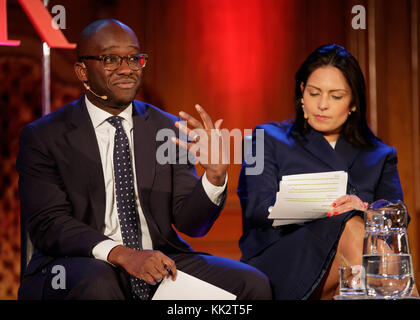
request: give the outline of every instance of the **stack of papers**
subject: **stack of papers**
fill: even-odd
[[[340,197],[346,194],[348,176],[346,171],[334,171],[332,172],[312,173],[304,174],[288,175],[284,176],[280,182],[279,191],[276,196],[276,200],[275,205],[269,208],[270,215],[267,218],[274,219],[273,226],[304,222],[306,221],[325,217],[327,213],[332,210],[332,203]]]
[[[236,300],[236,295],[202,280],[185,273],[177,269],[177,277],[175,281],[168,277],[162,281],[152,299],[153,300]]]

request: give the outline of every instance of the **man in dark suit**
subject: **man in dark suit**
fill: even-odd
[[[169,163],[161,164],[156,161],[157,142],[156,135],[160,129],[182,129],[177,118],[152,106],[134,99],[139,88],[141,75],[148,56],[140,54],[138,41],[133,31],[119,21],[106,19],[94,22],[84,29],[78,43],[78,61],[75,65],[76,74],[88,90],[79,100],[69,104],[23,128],[20,138],[20,147],[17,163],[22,216],[26,223],[35,251],[23,277],[19,292],[20,299],[150,299],[159,281],[170,275],[174,281],[178,269],[235,294],[238,299],[271,299],[271,291],[267,278],[254,268],[233,260],[194,252],[189,245],[180,238],[172,226],[190,236],[201,236],[207,233],[222,209],[226,195],[227,165],[202,163],[205,173],[202,178],[198,178],[193,164]],[[208,131],[220,128],[221,120],[214,124],[203,108],[197,106],[202,122],[185,113],[179,113],[190,126]],[[58,265],[64,267],[66,277],[65,288],[58,288],[52,284],[54,267]],[[201,141],[186,143],[175,140],[188,148]],[[191,138],[193,131],[186,131]]]

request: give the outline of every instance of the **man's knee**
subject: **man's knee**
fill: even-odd
[[[76,299],[88,299],[92,300],[96,299],[101,300],[119,300],[125,298],[123,292],[120,276],[116,268],[103,261],[95,260],[95,268],[90,272],[85,273],[83,278],[79,280],[70,293],[70,297],[74,297]]]
[[[90,258],[69,258],[65,259],[61,259],[48,268],[50,273],[45,284],[44,294],[44,298],[49,299],[69,299],[92,300],[117,300],[125,298],[124,291],[122,287],[122,277],[117,269],[105,262]],[[61,264],[64,274],[58,275],[53,272],[53,267]],[[57,276],[65,276],[58,284],[57,281]]]
[[[189,255],[182,254],[171,256],[176,262],[179,269],[198,278],[215,285],[236,295],[238,300],[267,300],[272,299],[272,290],[267,276],[257,269],[247,264],[227,258],[207,255]]]
[[[250,298],[254,299],[265,300],[271,300],[272,298],[272,290],[268,277],[264,274],[260,272],[250,279],[250,281],[252,284],[252,289],[250,293]]]
[[[263,273],[257,269],[248,265],[244,265],[246,266],[241,271],[237,271],[238,283],[241,283],[241,287],[242,287],[239,291],[238,300],[272,300],[272,289],[268,277]]]

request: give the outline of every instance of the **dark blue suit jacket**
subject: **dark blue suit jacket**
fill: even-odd
[[[268,219],[268,208],[274,204],[276,194],[279,189],[279,182],[284,174],[285,175],[343,170],[348,173],[348,184],[347,193],[356,195],[363,201],[370,203],[379,199],[386,199],[390,201],[402,200],[403,196],[397,169],[397,157],[395,149],[386,145],[378,140],[374,148],[367,150],[363,150],[356,148],[340,137],[334,150],[319,132],[312,130],[303,137],[292,134],[292,125],[284,123],[270,123],[255,127],[259,129],[264,129],[264,139],[258,140],[254,130],[253,141],[254,150],[256,142],[264,144],[264,154],[256,161],[264,161],[264,172],[259,175],[245,175],[245,168],[249,166],[245,161],[241,173],[237,192],[240,199],[243,213],[244,233],[240,240],[240,248],[242,252],[242,260],[246,261],[257,255],[281,237],[280,233],[272,225],[273,220]]]
[[[17,162],[22,219],[26,222],[30,237],[35,248],[35,253],[26,271],[27,276],[39,271],[42,266],[50,262],[56,257],[74,256],[91,257],[94,245],[108,238],[103,234],[105,217],[105,187],[98,143],[83,97],[30,124],[22,129],[20,137],[20,147]],[[177,133],[178,129],[173,125],[177,118],[151,105],[138,101],[133,101],[133,135],[137,184],[141,206],[149,228],[154,248],[165,253],[192,252],[191,247],[178,236],[173,227],[190,236],[202,236],[209,230],[222,209],[211,202],[196,174],[195,166],[191,164],[159,164],[156,160],[156,150],[162,142],[156,140],[156,134],[159,129],[168,128]]]

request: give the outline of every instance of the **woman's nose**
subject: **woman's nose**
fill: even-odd
[[[318,104],[318,109],[322,111],[327,110],[328,108],[328,99],[325,97],[321,97],[321,98]]]

